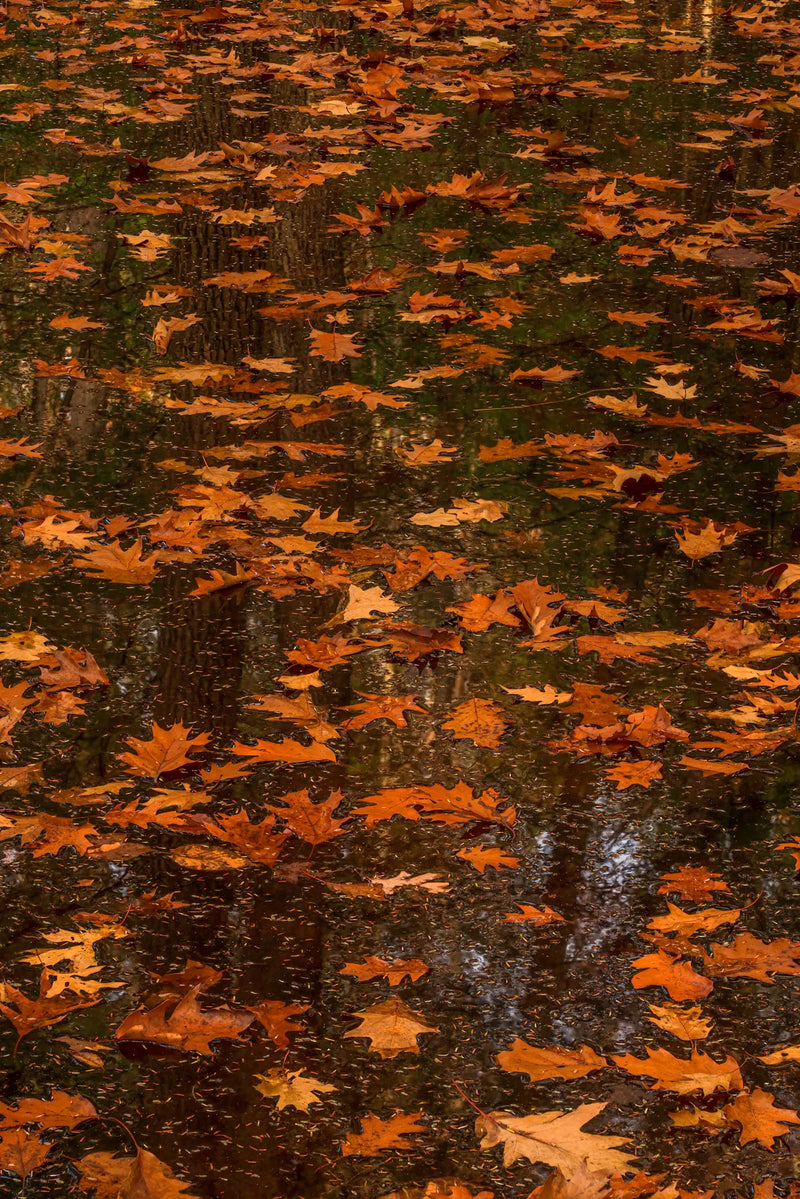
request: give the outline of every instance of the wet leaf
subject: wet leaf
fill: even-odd
[[[478,1118],[475,1127],[476,1134],[481,1140],[481,1149],[486,1150],[503,1144],[503,1164],[507,1167],[522,1157],[533,1164],[541,1162],[556,1167],[568,1178],[572,1178],[582,1170],[608,1174],[617,1169],[624,1172],[631,1168],[632,1162],[620,1148],[628,1144],[626,1138],[584,1132],[582,1127],[602,1112],[606,1105],[602,1103],[583,1104],[571,1112],[552,1111],[536,1113],[523,1117],[514,1117],[504,1112],[493,1112]]]
[[[197,1002],[200,986],[194,986],[178,1001],[172,998],[149,1010],[141,1009],[132,1012],[117,1029],[114,1035],[117,1040],[149,1042],[203,1055],[212,1055],[211,1040],[222,1038],[237,1040],[254,1019],[252,1013],[223,1008],[203,1010]]]
[[[312,1104],[322,1102],[322,1096],[327,1093],[336,1091],[336,1087],[304,1074],[302,1070],[286,1072],[280,1068],[274,1068],[266,1075],[255,1075],[255,1087],[264,1097],[277,1099],[277,1109],[282,1110],[288,1107],[294,1107],[301,1111],[307,1112]]]
[[[363,963],[349,963],[339,971],[340,974],[353,976],[360,982],[370,981],[379,978],[385,978],[391,986],[398,986],[407,978],[411,981],[416,981],[427,973],[429,968],[425,963],[415,959],[387,961],[374,955],[366,956]]]
[[[586,1044],[575,1050],[563,1048],[559,1046],[541,1047],[533,1046],[517,1037],[508,1049],[498,1054],[496,1058],[497,1063],[504,1071],[527,1074],[531,1083],[551,1078],[576,1079],[605,1068],[607,1064],[606,1060],[598,1055]]]
[[[351,1133],[341,1145],[342,1156],[374,1156],[387,1149],[396,1149],[407,1150],[414,1147],[415,1141],[407,1139],[425,1131],[420,1122],[423,1118],[422,1111],[406,1115],[399,1113],[385,1120],[371,1114],[361,1117],[362,1132],[358,1133]]]
[[[744,1090],[730,1103],[724,1109],[724,1114],[728,1120],[741,1125],[740,1144],[744,1145],[754,1141],[768,1149],[773,1149],[775,1140],[789,1131],[789,1126],[799,1124],[800,1120],[796,1111],[776,1106],[772,1095],[757,1087],[751,1091]]]
[[[743,1087],[742,1079],[738,1063],[728,1055],[721,1063],[704,1053],[693,1050],[689,1059],[680,1059],[664,1049],[646,1049],[646,1059],[640,1059],[630,1054],[612,1057],[616,1065],[634,1075],[654,1078],[649,1089],[665,1089],[680,1094],[690,1094],[697,1091],[705,1095],[711,1095],[716,1089],[731,1090]]]
[[[343,1033],[345,1038],[365,1038],[370,1040],[370,1049],[385,1060],[393,1058],[403,1052],[420,1053],[417,1037],[440,1030],[417,1018],[417,1014],[399,999],[392,999],[355,1013],[361,1021],[360,1027]]]
[[[179,723],[163,728],[155,722],[152,727],[153,736],[148,740],[128,739],[129,751],[118,756],[126,764],[129,772],[135,775],[157,779],[163,774],[177,770],[193,761],[193,756],[206,746],[210,736],[204,732],[191,737],[191,730]]]

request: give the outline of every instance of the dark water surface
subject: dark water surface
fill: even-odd
[[[92,1193],[86,1155],[153,1153],[184,1183],[124,1181],[130,1160],[97,1189],[98,1196],[284,1199],[441,1195],[525,1199],[558,1161],[532,1152],[507,1166],[474,1135],[478,1113],[568,1112],[590,1103],[588,1132],[624,1138],[632,1172],[562,1196],[741,1195],[788,1189],[797,1175],[797,1061],[771,1066],[759,1060],[797,1038],[797,898],[789,841],[797,834],[800,531],[798,301],[800,290],[800,31],[795,4],[533,2],[189,5],[73,3],[11,5],[3,32],[0,213],[1,576],[0,580],[3,1004],[43,992],[88,1005],[26,1033],[0,1022],[4,1106],[64,1091],[91,1101],[98,1116],[73,1127],[2,1117],[0,1195],[40,1197]],[[186,996],[207,1010],[298,1004],[283,1035],[257,1021],[201,1054],[175,1018],[171,1043],[114,1036],[129,1014],[166,1004],[167,1017]],[[650,1050],[734,1059],[742,1074],[699,1087],[638,1074],[611,1059]],[[518,1037],[535,1047],[590,1048],[605,1061],[584,1077],[531,1080],[495,1061]],[[650,952],[708,995],[673,1001],[711,1024],[694,1045],[649,1020],[671,997],[631,964]],[[354,1014],[398,997],[426,1029],[401,1052],[371,1050]],[[208,738],[164,768],[118,757],[177,722]],[[417,1114],[417,1134],[371,1154],[349,1152],[363,1120]],[[258,1092],[259,1079],[281,1069],[327,1084],[306,1112]],[[428,972],[396,986],[340,972],[368,956],[424,962]],[[281,797],[303,791],[349,821],[316,837]],[[669,902],[686,912],[734,909],[718,929],[649,925]],[[735,1116],[760,1088],[785,1119],[751,1135]],[[407,697],[405,718],[346,710],[366,697]],[[661,878],[692,867],[719,875],[710,891]],[[247,759],[248,746],[291,739],[276,762]],[[524,904],[562,919],[506,921]],[[474,596],[498,596],[489,623]]]

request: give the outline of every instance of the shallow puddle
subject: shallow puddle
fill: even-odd
[[[797,341],[800,63],[796,7],[478,0],[190,5],[67,3],[10,5],[2,39],[0,574],[0,895],[2,902],[0,1194],[114,1199],[529,1199],[769,1199],[797,1192],[797,822],[800,559]]]

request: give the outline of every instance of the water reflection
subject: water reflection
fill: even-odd
[[[785,730],[785,743],[766,757],[735,753],[747,773],[701,775],[678,764],[691,745],[629,740],[607,759],[601,745],[610,725],[662,703],[693,743],[741,725],[708,715],[753,698],[751,669],[792,671],[794,600],[763,577],[797,548],[792,493],[774,491],[780,459],[753,456],[754,446],[791,423],[796,394],[767,388],[790,377],[796,356],[796,292],[764,296],[758,281],[797,265],[792,24],[778,14],[723,14],[706,3],[606,10],[472,5],[406,13],[379,6],[161,11],[151,4],[12,12],[6,59],[20,97],[50,95],[45,122],[7,122],[7,188],[25,177],[69,176],[36,205],[4,192],[8,220],[47,219],[47,246],[3,253],[1,391],[10,437],[36,442],[41,459],[9,459],[3,490],[8,560],[48,557],[52,571],[2,592],[7,633],[34,627],[60,647],[89,648],[111,680],[107,688],[77,688],[85,713],[52,725],[28,714],[8,744],[7,763],[44,762],[47,787],[3,792],[11,818],[41,811],[96,826],[108,839],[84,857],[3,843],[6,982],[33,995],[39,974],[21,955],[42,950],[48,933],[123,920],[131,935],[97,950],[107,977],[123,982],[98,1003],[20,1041],[4,1023],[8,1101],[61,1088],[91,1097],[101,1120],[60,1137],[50,1160],[25,1182],[5,1173],[6,1194],[60,1195],[77,1190],[74,1161],[91,1151],[131,1152],[119,1122],[201,1196],[378,1196],[456,1174],[474,1190],[526,1197],[547,1169],[478,1153],[469,1103],[523,1113],[609,1102],[603,1130],[631,1137],[643,1169],[685,1189],[739,1193],[763,1177],[791,1180],[793,1141],[781,1133],[775,1152],[670,1124],[678,1099],[617,1071],[530,1083],[494,1061],[514,1038],[619,1054],[685,1050],[647,1021],[656,990],[633,991],[631,962],[648,951],[647,922],[664,911],[659,877],[689,864],[721,872],[756,937],[792,936],[791,861],[773,848],[792,833],[794,683],[776,689],[787,709],[757,712],[752,727]],[[457,786],[481,796],[489,787],[516,806],[518,821],[391,819],[314,846],[292,837],[273,872],[198,822],[248,813],[251,827],[286,793],[343,794],[343,814],[387,789]],[[161,977],[195,961],[225,972],[208,1003],[308,1005],[287,1050],[255,1028],[207,1057],[113,1041],[113,1031]],[[704,1009],[714,1028],[703,1049],[747,1061],[747,1081],[793,1109],[792,1077],[756,1059],[794,1036],[796,1004],[784,973],[774,983],[718,978]],[[184,784],[209,793],[193,814],[123,825],[105,821],[115,803],[53,793],[118,782],[122,742],[180,721],[210,735],[208,758],[165,781],[133,777],[131,803]],[[340,970],[369,956],[423,960],[431,971],[399,994],[437,1032],[414,1054],[384,1059],[353,1038],[354,1013],[389,996],[388,982],[355,983]],[[90,537],[142,539],[159,558],[152,586],[127,585],[80,570],[71,543],[17,537],[22,523],[60,518],[59,507]],[[311,697],[336,760],[243,766],[231,744],[286,738],[309,744],[309,723],[253,709],[254,695]],[[399,611],[338,624],[346,584],[388,595],[395,556],[417,547],[465,561],[390,593]],[[535,577],[566,601],[549,645],[542,611],[506,604],[506,619],[474,630],[456,615],[466,604]],[[425,1132],[411,1150],[348,1158],[340,1147],[368,1113],[383,1118],[421,1110]],[[284,1064],[337,1087],[323,1106],[279,1113],[252,1081]],[[442,730],[455,708],[477,697],[499,704],[510,726],[498,749]],[[341,710],[368,695],[414,695],[424,713],[343,732]],[[673,523],[712,519],[737,534],[725,552],[691,562],[677,550]],[[604,689],[605,716],[514,699],[505,689],[552,687],[571,696],[580,684]],[[614,788],[604,768],[663,756],[664,776],[651,787]],[[335,326],[362,349],[338,360],[309,354],[309,332]],[[455,855],[477,843],[518,858],[518,867],[480,872]],[[372,524],[362,535],[301,528],[313,509]],[[453,524],[458,500],[507,504],[503,520]],[[54,1037],[67,1035],[110,1046],[94,1068]],[[509,373],[557,365],[580,376],[511,383]],[[586,212],[621,221],[621,237],[586,236]],[[458,454],[408,468],[408,454],[439,440]],[[158,354],[157,321],[198,316]],[[505,920],[526,904],[564,918],[543,926]],[[342,634],[354,641],[329,669],[317,641]],[[677,635],[635,653],[616,633]],[[598,729],[596,753],[565,743],[581,725]],[[752,623],[715,631],[719,647],[694,635],[716,619]],[[213,569],[233,576],[227,587],[191,595]],[[604,636],[612,657],[579,648],[584,636]],[[36,669],[8,663],[7,688]],[[435,882],[390,890],[401,873]],[[292,660],[300,644],[322,670]],[[287,519],[276,496],[305,506]],[[97,327],[52,327],[64,315]],[[595,428],[618,439],[597,451]],[[632,394],[647,414],[618,406]],[[553,257],[521,253],[546,242]]]

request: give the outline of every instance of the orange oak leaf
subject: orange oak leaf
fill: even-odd
[[[748,932],[743,932],[727,945],[712,943],[710,956],[703,951],[704,968],[714,977],[752,978],[767,983],[775,982],[774,974],[800,975],[800,942],[782,938],[766,943]]]
[[[678,765],[688,769],[697,771],[707,776],[720,775],[731,775],[748,770],[747,764],[743,763],[724,761],[717,761],[709,759],[701,759],[691,756],[684,755],[678,761]]]
[[[767,1055],[761,1057],[760,1060],[767,1065],[773,1066],[796,1062],[800,1062],[800,1045],[787,1045],[780,1048]]]
[[[470,699],[453,709],[450,719],[444,722],[442,728],[452,732],[455,740],[470,740],[478,746],[493,749],[499,749],[502,737],[509,726],[509,722],[504,718],[503,711],[496,703],[482,699]]]
[[[318,761],[336,761],[336,756],[330,748],[314,741],[309,746],[285,737],[279,743],[258,739],[252,747],[237,741],[232,747],[233,753],[238,756],[248,758],[252,763],[265,762],[298,763]]]
[[[0,1002],[0,1011],[13,1025],[20,1039],[36,1029],[47,1027],[59,1022],[72,1012],[92,1006],[101,1000],[97,998],[79,998],[62,993],[51,994],[51,973],[44,968],[40,977],[39,993],[36,999],[30,999],[22,992],[8,983],[4,984],[6,1002]]]
[[[420,1050],[417,1040],[419,1036],[440,1031],[437,1027],[428,1025],[399,999],[392,999],[355,1013],[361,1021],[359,1028],[344,1032],[344,1038],[366,1038],[370,1040],[370,1049],[384,1059],[391,1059],[403,1052],[419,1054]]]
[[[365,818],[366,827],[373,827],[376,823],[398,816],[415,821],[424,818],[444,825],[461,825],[476,822],[488,822],[510,827],[516,823],[516,809],[490,789],[477,796],[462,782],[451,788],[435,785],[387,789],[364,798],[354,814]]]
[[[487,868],[499,869],[504,868],[512,869],[520,866],[520,859],[509,854],[497,847],[480,844],[456,852],[455,856],[467,862],[480,873],[484,874]]]
[[[328,332],[312,328],[309,337],[311,345],[309,352],[311,356],[321,357],[327,361],[338,362],[351,357],[361,357],[360,347],[356,342],[355,337],[333,330]]]
[[[288,1106],[307,1112],[313,1103],[321,1102],[320,1095],[338,1090],[334,1086],[307,1075],[302,1070],[290,1071],[277,1067],[271,1069],[268,1075],[254,1075],[254,1084],[256,1089],[267,1098],[277,1098],[277,1110],[282,1110]]]
[[[577,1049],[567,1049],[559,1046],[539,1047],[533,1046],[516,1037],[508,1049],[498,1054],[495,1060],[504,1071],[527,1074],[531,1082],[537,1082],[545,1079],[556,1078],[573,1080],[605,1068],[607,1064],[606,1060],[598,1055],[586,1044]]]
[[[663,1030],[672,1034],[685,1041],[692,1042],[704,1039],[709,1035],[712,1027],[711,1022],[702,1016],[701,1009],[697,1006],[682,1008],[672,1004],[665,1003],[661,1005],[648,1004],[653,1015],[647,1018]]]
[[[407,1151],[415,1145],[415,1141],[407,1139],[425,1130],[419,1121],[423,1119],[422,1111],[408,1114],[397,1114],[384,1121],[371,1113],[361,1118],[362,1131],[358,1133],[351,1133],[341,1145],[342,1156],[374,1156],[386,1149],[401,1149]]]
[[[349,818],[337,818],[334,814],[344,798],[340,791],[333,792],[328,798],[317,803],[312,802],[307,789],[279,796],[280,807],[273,804],[266,805],[276,816],[282,818],[293,833],[312,846],[316,846],[341,835]]]
[[[568,1178],[572,1178],[582,1169],[609,1174],[616,1170],[625,1174],[633,1168],[633,1160],[619,1150],[630,1142],[625,1138],[584,1132],[582,1127],[602,1112],[607,1105],[600,1103],[582,1104],[571,1112],[552,1111],[539,1112],[520,1118],[501,1111],[492,1112],[478,1118],[475,1125],[476,1135],[481,1138],[481,1149],[485,1150],[503,1144],[503,1165],[510,1166],[521,1157],[533,1163],[543,1163],[558,1168]]]
[[[398,611],[399,607],[391,598],[383,594],[379,587],[363,589],[355,585],[350,585],[348,593],[348,601],[345,608],[336,618],[340,623],[355,620],[372,619],[375,615],[388,614]]]
[[[771,1094],[757,1087],[751,1091],[744,1090],[722,1110],[728,1121],[738,1123],[741,1127],[739,1144],[744,1145],[754,1141],[769,1150],[773,1149],[775,1140],[788,1131],[788,1126],[800,1124],[800,1118],[795,1110],[777,1107]]]
[[[343,706],[341,710],[355,712],[359,714],[342,722],[342,729],[356,731],[364,728],[375,721],[383,719],[389,720],[398,728],[406,728],[408,723],[405,717],[405,712],[415,712],[427,714],[427,710],[419,706],[414,695],[389,696],[372,694],[358,691],[364,702]]]
[[[116,1040],[150,1042],[189,1052],[212,1055],[211,1040],[220,1038],[238,1040],[242,1032],[252,1024],[254,1017],[253,1012],[226,1008],[202,1010],[196,999],[201,990],[201,985],[196,985],[177,1001],[173,996],[150,1010],[138,1009],[129,1014],[114,1034]]]
[[[5,841],[19,836],[23,845],[32,848],[32,857],[37,858],[47,855],[56,855],[66,848],[71,848],[81,855],[86,855],[96,848],[97,829],[91,824],[77,824],[68,818],[53,816],[45,812],[28,816],[18,816],[0,817],[0,841]],[[20,791],[20,784],[14,779],[10,784]],[[23,784],[26,778],[22,775]]]
[[[112,542],[106,546],[102,546],[73,560],[73,565],[82,568],[96,577],[123,584],[134,585],[151,583],[157,574],[158,553],[154,553],[146,557],[142,555],[143,542],[139,538],[128,549],[124,549],[119,541]]]
[[[34,1123],[46,1128],[74,1128],[83,1121],[96,1118],[97,1112],[93,1104],[83,1096],[54,1089],[49,1100],[38,1098],[23,1097],[13,1105],[0,1102],[0,1124],[4,1127],[14,1127]]]
[[[139,1149],[135,1157],[120,1157],[105,1151],[93,1153],[85,1156],[76,1163],[81,1175],[79,1186],[82,1191],[90,1191],[99,1199],[197,1199],[196,1194],[188,1190],[189,1184],[181,1182],[167,1165],[146,1150]]]
[[[237,563],[235,572],[227,572],[212,568],[210,578],[199,576],[195,578],[195,588],[187,594],[191,597],[198,598],[216,592],[245,586],[258,578],[256,574],[243,567],[241,563]]]
[[[429,967],[423,962],[417,959],[396,959],[390,962],[374,955],[365,956],[363,963],[347,963],[338,973],[353,976],[361,983],[379,978],[385,978],[391,986],[397,986],[407,978],[411,981],[416,981],[429,971]]]
[[[479,459],[485,463],[491,463],[539,456],[544,451],[541,443],[530,441],[523,443],[513,443],[511,439],[507,437],[501,439],[493,446],[479,446]]]
[[[566,369],[559,365],[555,365],[547,369],[537,368],[517,369],[510,373],[509,378],[512,382],[547,381],[556,382],[562,382],[581,374],[580,370]]]
[[[654,780],[662,780],[661,763],[644,759],[642,760],[622,763],[605,771],[605,777],[615,783],[617,790],[622,790],[634,786],[640,786],[648,788]]]
[[[328,517],[322,517],[320,508],[316,508],[300,527],[308,533],[324,533],[328,534],[347,533],[360,533],[369,527],[369,523],[360,523],[356,520],[339,520],[340,508],[334,509]]]
[[[0,1169],[13,1173],[20,1177],[24,1182],[31,1173],[42,1165],[53,1146],[41,1142],[38,1132],[29,1132],[20,1127],[0,1130]]]
[[[152,727],[153,736],[147,741],[129,737],[126,743],[131,751],[118,755],[120,761],[124,762],[128,773],[148,778],[158,779],[162,774],[177,770],[193,761],[192,755],[206,746],[210,735],[204,732],[191,737],[191,729],[178,723],[163,728],[155,722]]]
[[[273,867],[279,856],[284,842],[290,835],[289,831],[275,832],[275,816],[270,814],[259,822],[251,821],[245,809],[240,809],[236,812],[221,814],[214,819],[202,814],[188,816],[184,824],[191,831],[204,831],[229,845],[250,861],[268,867]]]
[[[649,922],[647,927],[663,933],[678,933],[685,937],[689,938],[699,931],[710,932],[724,925],[733,923],[740,917],[741,909],[723,909],[709,908],[693,913],[686,912],[667,900],[668,915],[655,918]]]
[[[694,527],[687,525],[675,534],[680,549],[686,556],[695,561],[720,552],[735,541],[738,535],[736,530],[728,529],[725,525],[718,526],[713,521],[707,520],[701,525]]]
[[[730,1056],[719,1062],[702,1052],[692,1050],[689,1059],[678,1058],[665,1049],[647,1049],[645,1060],[631,1055],[612,1055],[612,1059],[617,1066],[634,1075],[654,1078],[649,1089],[663,1089],[686,1095],[697,1091],[708,1096],[718,1089],[731,1090],[742,1088],[743,1084],[738,1063]]]
[[[632,985],[636,990],[651,986],[662,986],[674,1001],[694,1000],[703,998],[709,994],[713,988],[711,980],[696,972],[689,963],[678,961],[660,949],[633,960],[632,965],[637,972],[632,979]]]
[[[531,923],[535,926],[542,926],[560,922],[564,922],[564,918],[547,906],[542,909],[538,909],[531,905],[525,904],[518,904],[519,911],[506,914],[502,923]]]
[[[552,685],[548,684],[541,688],[530,686],[519,688],[511,688],[503,686],[503,690],[509,694],[514,695],[526,702],[534,703],[540,706],[550,706],[556,704],[561,705],[569,703],[573,696],[573,692],[567,691],[560,691]]]
[[[436,439],[428,444],[413,444],[408,448],[397,447],[395,451],[398,457],[408,466],[414,467],[448,462],[460,456],[460,451],[458,447],[446,447],[440,439]]]
[[[553,1170],[544,1183],[531,1192],[528,1199],[605,1199],[609,1194],[609,1174],[605,1171],[591,1173],[584,1164],[569,1180],[560,1169]],[[616,1173],[615,1178],[620,1177]]]
[[[714,892],[729,892],[730,889],[720,876],[701,867],[683,867],[676,872],[665,874],[660,877],[665,881],[658,890],[658,894],[665,894],[676,893],[682,898],[699,902],[711,899]]]
[[[303,1025],[294,1022],[294,1017],[302,1014],[309,1009],[310,1004],[295,1004],[274,1000],[266,1000],[254,1005],[247,1005],[247,1009],[266,1030],[271,1039],[278,1048],[287,1049],[290,1043],[289,1034],[303,1030]]]
[[[446,610],[457,615],[464,629],[470,632],[484,632],[493,624],[498,623],[518,629],[520,625],[519,619],[510,612],[516,601],[509,590],[500,590],[493,596],[474,593],[470,600],[448,607]]]

